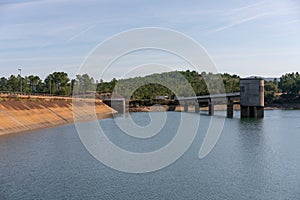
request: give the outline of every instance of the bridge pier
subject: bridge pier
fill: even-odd
[[[263,107],[253,106],[241,106],[241,118],[263,118],[264,116],[264,109]]]
[[[184,104],[184,112],[188,112],[188,103],[186,101]]]
[[[233,102],[229,99],[228,98],[227,105],[227,116],[228,118],[232,118],[233,116]]]
[[[214,105],[211,101],[208,106],[208,114],[210,115],[214,115]]]
[[[200,111],[199,103],[197,102],[194,103],[195,109],[195,113],[199,113]]]

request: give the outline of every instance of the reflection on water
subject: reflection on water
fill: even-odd
[[[104,166],[96,160],[85,150],[80,141],[73,125],[69,125],[30,133],[9,135],[0,137],[0,199],[300,199],[300,147],[300,111],[276,111],[265,111],[265,118],[260,120],[248,119],[241,120],[236,117],[240,114],[235,112],[235,118],[227,119],[221,136],[217,144],[210,154],[202,160],[198,159],[198,153],[209,124],[211,117],[206,115],[201,115],[200,124],[197,137],[191,147],[180,159],[170,166],[157,172],[142,174],[129,174],[116,171]],[[147,140],[133,138],[121,132],[112,119],[105,119],[100,121],[101,125],[111,140],[116,144],[131,151],[142,152],[152,151],[165,145],[173,138],[180,121],[180,113],[169,112],[166,125],[159,134]],[[148,113],[133,113],[132,117],[142,126],[148,125],[149,119]],[[85,126],[89,127],[88,121]]]

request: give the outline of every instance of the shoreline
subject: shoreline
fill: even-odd
[[[91,101],[90,99],[84,99],[80,100],[80,110],[72,110],[72,98],[48,98],[44,97],[42,98],[24,98],[20,100],[10,99],[0,101],[0,136],[17,133],[23,133],[61,126],[69,124],[74,124],[74,115],[79,116],[79,120],[75,120],[78,122],[84,122],[108,118],[112,118],[117,112],[100,100]],[[182,112],[184,108],[179,105],[175,106],[160,105],[156,106],[142,106],[129,108],[129,112],[156,112],[173,111]],[[300,110],[300,104],[271,104],[265,106],[264,110]],[[215,105],[215,111],[222,111],[226,110],[226,105]],[[91,104],[95,107],[95,113],[89,112]],[[201,107],[200,111],[207,111],[208,107]],[[235,105],[233,110],[240,110],[239,105]],[[195,107],[189,106],[189,111],[193,112]],[[92,115],[96,113],[96,119],[94,115]]]
[[[170,110],[168,105],[157,106],[153,105],[155,106],[145,106],[133,107],[129,108],[129,111],[132,112],[151,112],[170,111],[177,111],[179,112],[184,110],[184,108],[182,106],[178,105],[175,107],[175,109]],[[299,110],[300,108],[300,104],[267,104],[266,106],[265,104],[264,110]],[[226,105],[215,105],[215,111],[225,111],[227,110]],[[238,111],[240,110],[240,106],[237,104],[234,105],[234,110]],[[208,111],[208,107],[200,107],[200,111]],[[194,111],[194,106],[189,106],[188,109],[188,111]]]
[[[266,104],[265,106],[265,110],[299,110],[300,108],[300,104],[294,103],[289,103],[291,104],[285,103],[283,104]]]

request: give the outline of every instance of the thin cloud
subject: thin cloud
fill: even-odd
[[[270,13],[261,13],[263,14],[258,14],[254,16],[249,17],[242,19],[236,20],[227,25],[223,26],[222,26],[211,31],[209,32],[212,33],[219,32],[232,27],[248,22],[254,20],[261,18],[268,15]]]
[[[15,4],[22,4],[31,3],[38,2],[38,0],[2,0],[0,3],[0,5],[4,5]]]
[[[236,8],[233,8],[232,11],[241,11],[248,10],[255,7],[260,7],[266,3],[266,1],[262,1],[260,2],[256,2],[258,3],[251,4],[244,6]]]
[[[12,8],[10,7],[21,9],[29,8],[33,6],[43,5],[44,7],[47,3],[47,5],[56,4],[57,4],[61,1],[57,0],[24,0],[17,0],[13,1],[7,0],[6,1],[2,1],[0,2],[0,6],[2,5],[4,7],[6,6]]]
[[[88,25],[89,26],[81,31],[79,31],[68,39],[67,38],[67,42],[69,42],[81,36],[82,35],[83,35],[89,31],[90,30],[96,27],[98,24],[109,23],[113,22],[114,20],[109,19],[105,19],[107,20],[96,21],[89,25]],[[119,20],[115,20],[116,21],[120,21],[121,19]],[[79,26],[84,26],[84,24],[82,25]],[[85,24],[86,25],[88,24]]]
[[[21,62],[26,61],[53,61],[70,60],[76,60],[80,61],[83,60],[84,56],[63,56],[59,57],[32,57],[16,58],[0,58],[0,62],[6,62],[19,61],[23,61]]]
[[[299,23],[300,21],[300,19],[295,19],[297,20],[292,20],[285,23],[286,24],[292,24]]]
[[[222,16],[221,14],[220,18],[226,21],[226,23],[208,32],[210,33],[214,33],[222,31],[233,27],[239,25],[255,20],[258,20],[267,17],[274,17],[278,16],[289,15],[295,13],[295,10],[288,8],[285,7],[280,4],[273,3],[271,2],[264,1],[232,9],[228,11],[224,11]]]
[[[67,42],[69,42],[73,40],[78,37],[79,37],[90,30],[91,29],[95,27],[96,25],[97,24],[92,24],[94,25],[91,25],[85,29],[74,35],[68,39],[67,38]]]

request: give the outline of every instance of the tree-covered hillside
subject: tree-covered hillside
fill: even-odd
[[[113,93],[116,98],[120,96],[133,99],[153,99],[157,96],[167,96],[172,99],[176,96],[181,96],[204,95],[217,93],[232,92],[239,92],[239,78],[237,75],[221,74],[208,74],[204,73],[204,72],[200,74],[195,71],[191,71],[177,71],[169,72],[158,74],[153,74],[148,76],[142,77],[138,77],[126,79],[122,79],[118,81],[114,80],[110,82],[102,82],[98,84],[97,88],[97,92],[102,93]]]
[[[68,74],[64,72],[55,72],[50,74],[43,80],[39,77],[35,75],[26,76],[24,77],[12,75],[8,77],[4,77],[0,78],[0,91],[5,92],[10,92],[15,93],[20,92],[27,94],[63,95],[65,96],[72,95],[73,90],[77,93],[90,93],[97,92],[99,97],[109,96],[114,95],[114,97],[124,97],[134,99],[153,99],[158,96],[166,96],[171,99],[177,96],[206,95],[207,94],[239,92],[239,83],[240,77],[236,75],[224,74],[199,73],[195,71],[188,71],[176,71],[150,75],[143,77],[139,77],[117,80],[115,78],[108,82],[101,81],[95,81],[89,74],[77,75],[75,79],[69,78]],[[298,72],[284,74],[277,80],[265,81],[265,101],[267,104],[276,103],[300,103],[300,74]]]

